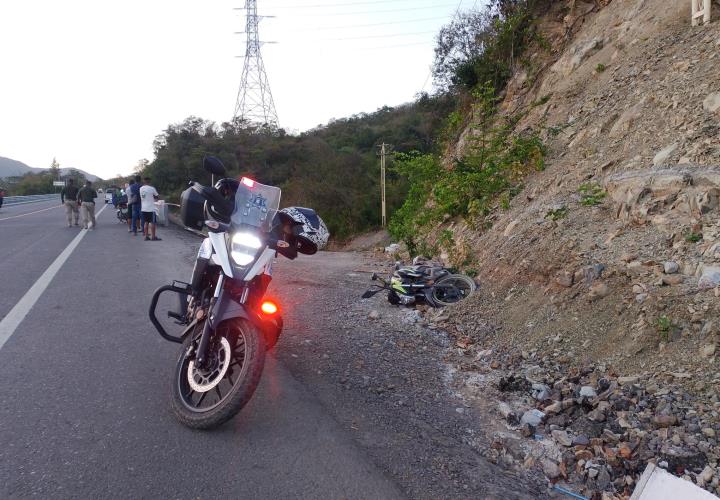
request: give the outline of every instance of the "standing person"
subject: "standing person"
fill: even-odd
[[[77,201],[79,189],[74,184],[74,179],[68,179],[65,186],[62,189],[60,193],[61,198],[61,202],[65,207],[67,226],[71,227],[74,222],[75,227],[79,225],[79,216],[78,203]]]
[[[95,204],[94,200],[97,196],[96,191],[91,186],[91,181],[87,180],[84,187],[79,190],[77,197],[77,199],[81,204],[83,219],[83,229],[93,230],[96,224],[95,217]]]
[[[139,190],[140,194],[143,225],[143,232],[146,241],[160,241],[161,239],[156,236],[156,222],[155,201],[158,199],[159,195],[155,188],[149,184],[151,179],[148,177],[143,178],[144,184]]]
[[[141,223],[140,183],[141,179],[139,175],[136,175],[131,181],[131,183],[128,187],[127,195],[128,197],[128,209],[131,216],[131,222],[129,231],[136,235]]]
[[[128,232],[132,232],[132,228],[131,224],[132,218],[131,216],[132,212],[132,208],[130,202],[130,187],[129,189],[130,184],[126,182],[124,189],[126,200],[127,212],[128,216],[127,218],[128,228]]]
[[[2,207],[5,194],[4,190],[1,187],[0,190],[0,210]]]

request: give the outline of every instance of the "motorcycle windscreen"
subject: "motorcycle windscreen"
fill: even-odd
[[[264,185],[254,181],[240,182],[235,199],[235,207],[231,219],[233,225],[249,225],[254,226],[265,232],[270,232],[273,219],[279,208],[280,202],[281,192],[280,188],[268,185]]]

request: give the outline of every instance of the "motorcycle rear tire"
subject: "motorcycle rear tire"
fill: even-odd
[[[192,400],[192,396],[184,396],[190,388],[187,383],[190,359],[185,356],[191,343],[197,340],[198,335],[188,335],[179,354],[171,387],[171,399],[173,412],[181,423],[193,429],[212,429],[230,420],[249,402],[259,383],[264,365],[266,348],[263,334],[252,324],[246,320],[232,319],[219,324],[214,335],[220,335],[232,343],[229,365],[236,366],[238,356],[235,356],[235,348],[238,344],[237,340],[230,337],[242,335],[244,342],[244,360],[235,381],[216,405],[205,410],[191,407],[186,398]],[[211,388],[206,394],[213,392]]]
[[[460,274],[450,274],[438,280],[431,288],[431,297],[432,301],[440,306],[450,305],[458,302],[470,296],[476,289],[476,284],[470,277]],[[454,287],[455,294],[447,294],[447,290],[444,289],[443,285]]]

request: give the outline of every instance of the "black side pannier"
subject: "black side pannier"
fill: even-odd
[[[195,190],[191,187],[182,192],[181,197],[181,206],[180,211],[182,223],[186,227],[197,230],[201,230],[203,227],[205,219],[204,208],[204,198]]]

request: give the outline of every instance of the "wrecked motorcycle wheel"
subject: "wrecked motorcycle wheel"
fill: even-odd
[[[244,320],[234,319],[220,323],[213,334],[208,347],[208,362],[204,368],[197,367],[194,352],[202,331],[200,327],[195,335],[189,335],[184,343],[177,362],[171,390],[172,409],[178,419],[186,426],[198,429],[210,429],[218,426],[235,416],[250,400],[260,380],[265,360],[265,344],[263,336],[254,325]]]
[[[442,306],[449,305],[460,301],[471,295],[476,290],[476,284],[472,279],[464,275],[456,274],[451,274],[440,279],[433,285],[431,295],[432,301]]]

